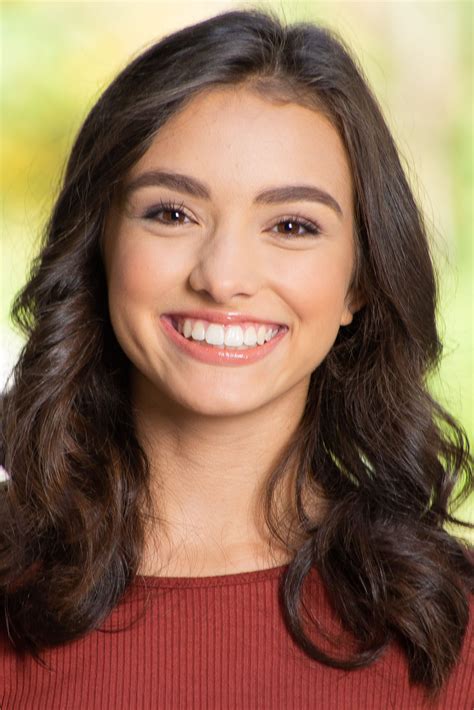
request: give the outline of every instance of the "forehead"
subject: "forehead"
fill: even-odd
[[[259,188],[270,184],[306,181],[337,192],[340,199],[348,205],[351,201],[352,189],[350,169],[345,149],[337,130],[321,112],[293,102],[283,102],[263,97],[246,87],[227,87],[207,90],[194,97],[159,129],[148,150],[130,172],[132,178],[146,169],[167,168],[201,177],[215,188],[254,192]]]

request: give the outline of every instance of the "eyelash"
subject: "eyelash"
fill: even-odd
[[[308,234],[297,234],[289,235],[294,238],[315,237],[319,235],[322,231],[318,224],[307,220],[297,215],[288,215],[281,219],[277,224],[282,224],[290,222],[294,225],[304,228]],[[160,201],[159,204],[149,209],[143,216],[144,219],[154,220],[161,211],[179,212],[190,219],[187,214],[183,211],[184,203],[180,203]],[[173,224],[164,222],[157,220],[162,224],[173,226]],[[279,236],[285,236],[283,233]],[[175,223],[177,227],[179,223]]]

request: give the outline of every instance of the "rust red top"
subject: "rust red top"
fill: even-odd
[[[394,641],[380,658],[368,667],[353,672],[334,669],[308,658],[292,639],[285,626],[278,597],[278,582],[287,565],[278,568],[218,576],[185,578],[138,577],[100,628],[67,645],[44,651],[42,657],[50,668],[44,669],[30,657],[22,658],[13,650],[7,638],[0,636],[0,706],[2,710],[115,710],[181,709],[307,710],[416,710],[435,708],[442,710],[472,710],[474,706],[473,605],[460,659],[436,705],[425,701],[423,689],[409,684],[407,659]],[[314,615],[329,632],[341,631],[319,576],[314,571],[305,585]],[[340,648],[350,647],[347,634],[341,633]],[[321,638],[311,632],[311,638],[328,651]]]

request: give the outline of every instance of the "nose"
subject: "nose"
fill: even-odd
[[[197,255],[196,262],[190,274],[189,283],[195,292],[205,292],[217,303],[230,303],[235,296],[252,296],[258,289],[259,273],[258,257],[255,252],[255,243],[247,229],[236,223],[232,225],[216,227],[212,233],[208,235]]]

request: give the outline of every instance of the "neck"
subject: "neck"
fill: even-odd
[[[150,463],[152,497],[154,504],[154,513],[146,535],[147,548],[140,573],[153,575],[158,567],[161,574],[176,576],[193,576],[196,570],[203,574],[219,574],[222,568],[228,572],[264,568],[286,563],[293,555],[286,545],[275,544],[266,528],[262,507],[263,494],[269,476],[280,460],[301,419],[306,393],[298,390],[290,403],[287,397],[272,401],[270,406],[235,416],[211,417],[187,410],[150,387],[150,383],[137,378],[134,383],[133,402],[138,437]],[[277,495],[279,510],[285,516],[293,506],[294,472],[285,475]]]

